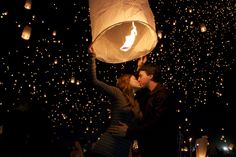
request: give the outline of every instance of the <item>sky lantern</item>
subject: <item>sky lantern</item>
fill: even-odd
[[[53,36],[56,36],[57,34],[56,30],[55,29],[52,33]]]
[[[89,0],[90,13],[90,17],[92,36],[93,48],[97,58],[101,61],[108,63],[120,63],[132,60],[148,54],[154,49],[158,41],[154,16],[147,0]]]
[[[31,32],[32,28],[28,25],[26,25],[23,30],[22,33],[21,37],[26,40],[29,40],[31,35]]]
[[[206,25],[205,24],[201,24],[200,27],[200,31],[202,32],[206,32],[207,30]]]
[[[208,139],[207,136],[202,136],[202,137],[197,139],[196,142],[197,147],[196,150],[196,157],[206,157],[208,143]]]
[[[32,0],[26,0],[25,3],[24,7],[25,9],[30,10],[32,6]]]

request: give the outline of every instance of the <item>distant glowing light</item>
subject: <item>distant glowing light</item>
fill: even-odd
[[[228,147],[227,146],[223,146],[222,149],[225,151],[229,151]]]
[[[229,144],[228,148],[229,150],[233,150],[234,146],[234,144]]]
[[[72,77],[70,82],[73,83],[75,83],[75,77]]]
[[[0,17],[1,19],[5,17],[3,16],[7,16],[8,14],[8,12],[3,12]]]
[[[58,60],[56,58],[54,61],[54,64],[58,64]]]
[[[138,141],[136,140],[133,141],[132,149],[134,150],[138,150],[139,146],[138,145]]]
[[[62,84],[64,85],[65,84],[65,80],[62,80]]]
[[[25,9],[30,10],[32,6],[32,1],[30,0],[26,0],[24,7]]]
[[[191,136],[189,139],[189,142],[193,141],[192,140]]]
[[[188,152],[188,148],[186,146],[180,149],[182,150],[180,151],[184,152]]]
[[[130,35],[129,35],[125,37],[125,42],[124,43],[120,48],[121,51],[125,51],[125,52],[129,50],[132,46],[134,43],[135,39],[137,35],[137,30],[135,25],[133,21],[132,24],[132,29]]]
[[[158,31],[158,36],[160,40],[162,37],[162,31]]]
[[[54,36],[58,35],[57,34],[56,30],[54,30],[52,34]]]
[[[63,119],[67,119],[67,117],[64,113],[60,114],[62,115]]]
[[[201,24],[200,27],[200,31],[202,32],[206,32],[207,30],[206,26],[203,24]]]
[[[76,85],[80,85],[81,82],[78,80],[76,81]]]
[[[28,25],[26,25],[23,30],[22,33],[21,37],[26,40],[29,40],[31,35],[32,28]]]

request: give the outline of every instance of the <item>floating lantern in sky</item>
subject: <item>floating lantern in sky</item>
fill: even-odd
[[[148,54],[154,49],[158,41],[155,22],[153,14],[149,5],[148,0],[108,0],[89,0],[90,16],[92,35],[93,48],[97,58],[98,59],[104,62],[111,63],[120,63],[132,60]]]
[[[75,77],[72,76],[70,80],[71,83],[75,83]]]
[[[55,29],[52,33],[53,36],[56,36],[57,34],[56,30]]]
[[[207,136],[202,136],[202,137],[197,139],[196,142],[197,146],[196,151],[196,157],[206,157],[208,143],[208,139]]]
[[[201,24],[200,27],[201,32],[206,32],[207,28],[206,28],[205,24]]]
[[[162,35],[163,37],[162,32],[163,31],[158,31],[158,38],[161,39],[162,39]]]
[[[32,0],[26,0],[25,3],[24,7],[25,9],[30,10],[32,6]]]
[[[31,32],[32,28],[28,25],[26,25],[23,30],[22,33],[21,37],[26,40],[30,40],[29,39],[31,35]]]

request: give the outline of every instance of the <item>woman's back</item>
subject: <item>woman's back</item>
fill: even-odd
[[[132,111],[131,110],[131,106],[129,101],[122,91],[118,88],[114,86],[111,86],[103,82],[98,80],[96,76],[96,72],[95,55],[91,54],[91,66],[90,64],[91,72],[91,76],[92,82],[110,97],[111,103],[111,124],[118,124],[120,121],[129,125],[132,125],[136,123],[136,120]],[[131,145],[131,140],[125,139],[127,138],[115,136],[105,131],[96,143],[94,147],[94,153],[102,154],[103,155],[109,157],[126,157],[128,156]]]

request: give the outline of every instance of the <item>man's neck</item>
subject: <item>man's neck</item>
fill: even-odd
[[[149,85],[149,89],[151,92],[155,90],[157,86],[161,86],[160,85],[158,82],[150,81]]]

